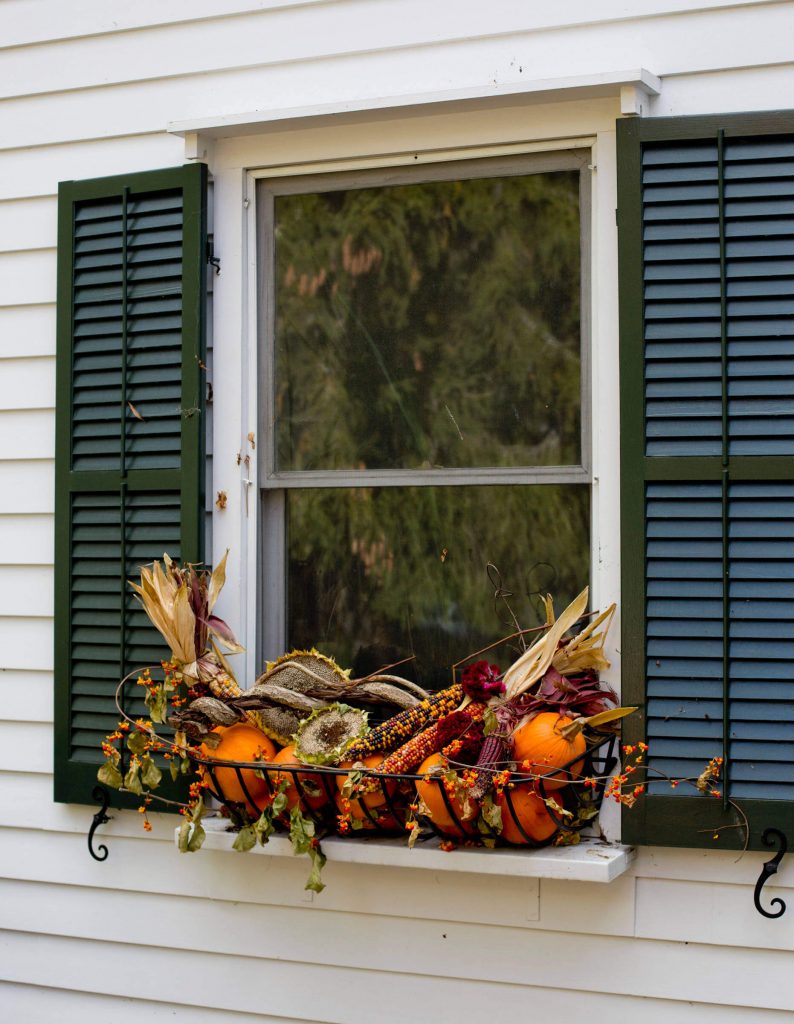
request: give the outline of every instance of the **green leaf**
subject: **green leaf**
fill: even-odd
[[[166,715],[168,703],[167,696],[162,686],[158,686],[148,690],[145,699],[145,703],[149,711],[152,721],[156,723],[164,723],[166,719]]]
[[[137,795],[141,795],[143,791],[143,787],[140,778],[140,766],[137,764],[130,767],[124,778],[123,784],[124,788]]]
[[[562,806],[552,797],[546,797],[543,801],[550,810],[559,817],[559,816],[573,820],[574,816],[572,812]]]
[[[233,844],[233,850],[240,852],[246,852],[250,850],[256,845],[257,837],[254,826],[245,826],[238,834]]]
[[[252,827],[256,838],[263,847],[269,840],[270,836],[274,833],[275,829],[273,821],[272,808],[266,808]]]
[[[294,854],[298,855],[308,852],[315,833],[314,822],[303,816],[297,804],[290,812],[290,827],[289,834]]]
[[[493,708],[487,707],[483,717],[483,735],[488,736],[498,729],[498,720]]]
[[[273,799],[271,806],[271,809],[273,816],[277,817],[286,809],[288,801],[286,795],[283,793],[278,793]]]
[[[128,735],[127,740],[127,746],[131,753],[138,755],[142,754],[147,749],[149,742],[149,737],[144,733],[136,730]]]
[[[121,788],[123,781],[121,773],[117,766],[113,760],[107,760],[99,769],[97,773],[98,781],[115,789]]]
[[[172,781],[176,782],[179,774],[179,766],[175,758],[172,757],[169,761],[169,769]]]
[[[180,762],[180,771],[182,775],[188,775],[191,769],[190,761],[188,757],[181,757]]]
[[[162,773],[151,757],[145,756],[142,761],[141,766],[141,779],[144,785],[151,789],[157,788],[162,780]]]
[[[312,862],[312,867],[304,889],[319,893],[326,887],[321,880],[321,872],[328,860],[318,845],[310,848],[308,852]]]
[[[347,799],[354,799],[359,790],[358,788],[364,777],[363,771],[358,770],[349,772],[342,787],[342,796]]]
[[[188,844],[190,836],[190,830],[191,826],[190,821],[184,817],[180,826],[178,836],[178,848],[180,852],[188,852]]]
[[[203,844],[206,837],[206,833],[200,822],[196,821],[193,825],[187,847],[188,852],[195,852],[199,850]]]
[[[481,810],[482,819],[491,830],[501,834],[503,826],[502,813],[501,807],[495,804],[491,796],[487,795],[483,800]]]

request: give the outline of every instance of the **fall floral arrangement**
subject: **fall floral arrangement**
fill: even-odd
[[[582,830],[593,823],[604,795],[630,806],[645,789],[640,779],[646,746],[626,747],[623,772],[612,775],[618,720],[636,709],[619,707],[616,694],[599,680],[599,673],[609,667],[603,648],[615,608],[587,614],[587,588],[557,618],[550,598],[545,599],[546,621],[538,630],[516,632],[525,650],[506,670],[478,657],[492,648],[471,655],[446,689],[431,694],[393,672],[396,664],[359,679],[315,649],[289,652],[268,665],[253,687],[244,691],[236,680],[227,657],[241,650],[228,626],[212,612],[225,580],[225,557],[213,572],[189,565],[180,567],[167,557],[143,569],[135,593],[172,652],[159,681],[146,669],[126,677],[144,688],[150,720],[124,718],[102,745],[106,760],[97,774],[101,783],[138,795],[144,828],[149,830],[148,811],[166,769],[174,779],[189,776],[188,799],[180,807],[179,850],[192,853],[203,845],[207,795],[216,798],[236,835],[234,850],[245,851],[266,843],[275,830],[288,831],[295,852],[309,854],[312,868],[306,888],[321,891],[322,837],[333,832],[348,837],[407,834],[409,845],[436,836],[448,851],[460,844],[535,846],[578,843]],[[390,706],[398,710],[377,724],[372,711]],[[706,786],[712,788],[720,773],[715,763]],[[168,739],[156,729],[167,723],[174,732]],[[539,634],[530,646],[523,637]]]

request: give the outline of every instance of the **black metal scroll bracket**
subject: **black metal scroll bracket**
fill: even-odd
[[[109,805],[110,795],[104,787],[100,786],[96,786],[92,791],[92,795],[95,800],[101,804],[100,810],[95,813],[88,834],[88,848],[91,855],[96,861],[103,861],[107,859],[108,855],[108,849],[104,844],[100,844],[96,853],[93,847],[93,841],[95,832],[97,827],[110,821],[111,817],[106,814]]]
[[[761,906],[760,899],[762,889],[769,878],[776,873],[784,855],[787,851],[787,840],[785,835],[777,829],[768,828],[763,831],[762,840],[765,845],[770,847],[774,845],[776,839],[779,844],[779,849],[772,859],[765,863],[762,868],[761,873],[755,885],[754,898],[755,907],[764,917],[773,919],[781,917],[786,912],[786,903],[781,899],[776,897],[771,901],[771,905],[778,907],[774,912],[768,911]]]

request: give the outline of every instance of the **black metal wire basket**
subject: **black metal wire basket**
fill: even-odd
[[[511,772],[503,790],[505,806],[520,837],[520,841],[512,842],[483,822],[463,821],[460,806],[448,793],[440,776],[382,772],[362,767],[360,775],[367,793],[347,798],[355,820],[361,824],[346,833],[359,839],[403,835],[410,820],[415,817],[421,827],[420,840],[436,837],[457,842],[478,839],[498,844],[537,848],[549,845],[560,831],[580,832],[592,824],[592,810],[600,808],[607,779],[617,764],[615,733],[590,734],[585,754],[577,756],[554,772],[561,774],[576,767],[574,782],[561,788],[549,788],[542,779],[534,781],[541,799],[553,798],[559,809],[545,805],[557,828],[548,838],[539,842],[525,831],[513,802],[516,786],[528,787],[533,780],[521,772]],[[233,824],[243,826],[270,803],[281,780],[290,775],[287,788],[294,787],[292,802],[300,801],[302,812],[326,832],[339,831],[342,782],[351,773],[349,768],[254,762],[240,762],[193,756],[210,794],[227,812]],[[421,812],[411,816],[410,806],[416,799],[416,782],[438,786],[440,798],[450,822],[442,825]],[[229,790],[229,778],[244,800],[232,800],[224,789],[224,777]],[[472,768],[469,764],[458,766],[451,762],[451,767]],[[590,817],[579,816],[586,807]],[[583,784],[585,779],[592,780],[586,789]],[[276,826],[286,828],[286,823],[277,822]]]

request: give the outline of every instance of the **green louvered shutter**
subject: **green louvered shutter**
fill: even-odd
[[[119,678],[138,666],[157,664],[169,653],[133,598],[127,580],[137,576],[137,567],[167,553],[180,560],[201,561],[203,551],[204,403],[203,355],[205,327],[206,167],[190,166],[95,180],[62,183],[59,190],[56,459],[55,632],[55,800],[89,803],[102,757],[99,744],[119,719],[113,698]],[[144,716],[146,708],[128,687],[127,712]]]
[[[621,321],[623,605],[623,700],[643,708],[626,722],[629,741],[648,740],[650,768],[674,777],[697,777],[712,756],[726,758],[721,800],[698,795],[690,786],[651,781],[649,795],[623,817],[624,836],[631,842],[696,847],[742,847],[745,835],[730,799],[748,816],[752,848],[763,848],[759,837],[766,826],[794,830],[794,114],[773,114],[619,122],[619,212]]]

